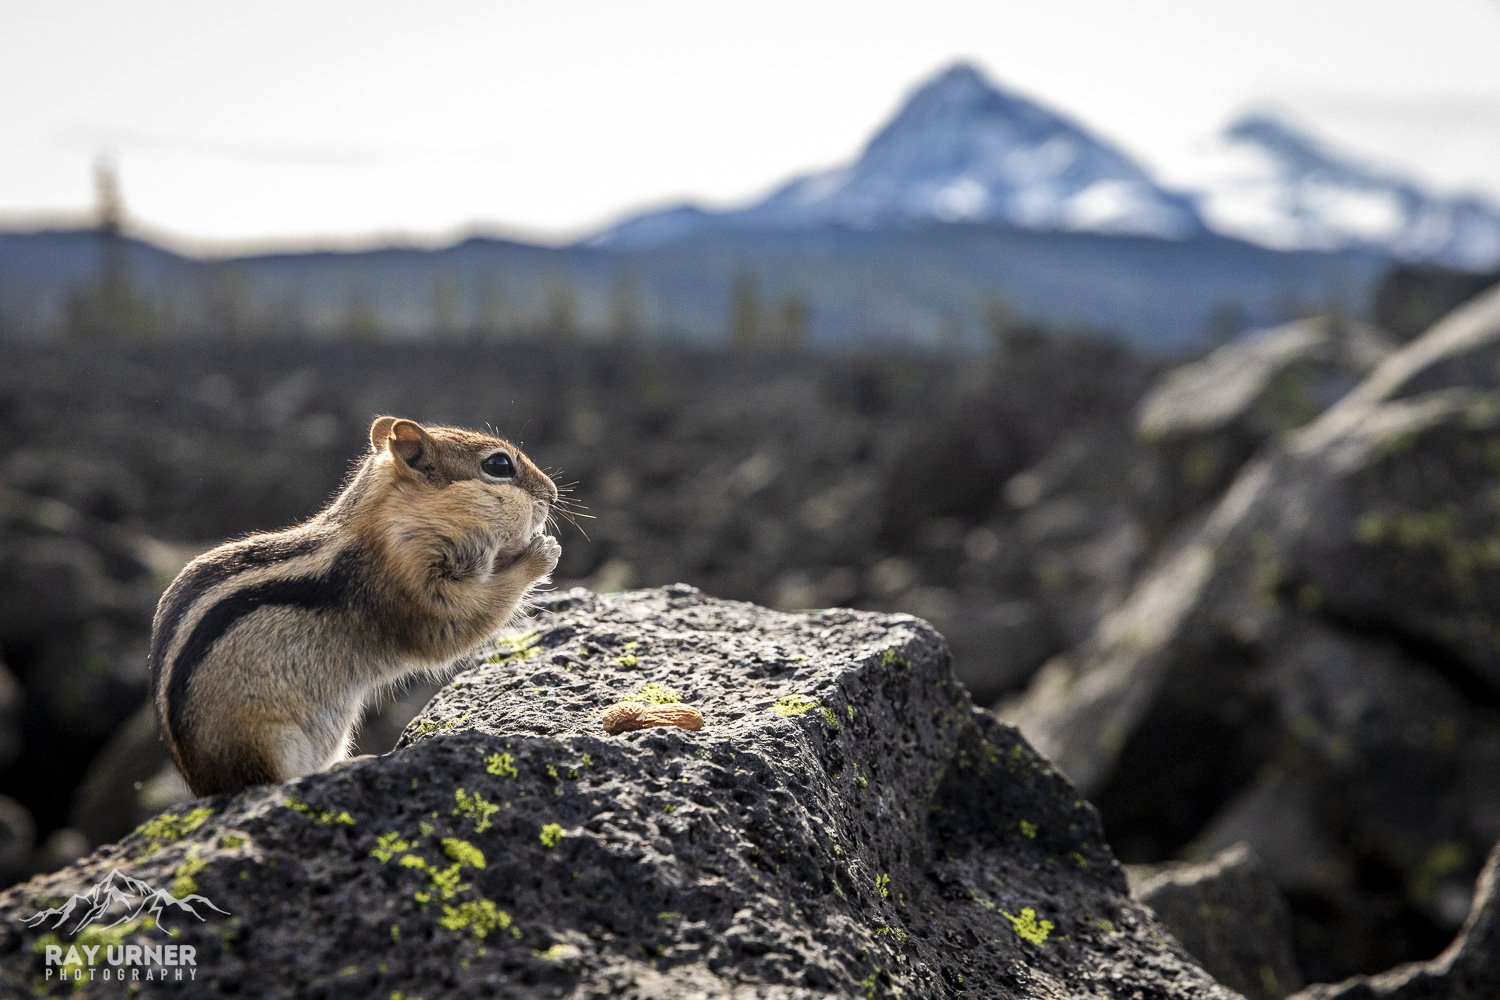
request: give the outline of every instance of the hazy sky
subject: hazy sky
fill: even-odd
[[[580,234],[634,208],[689,197],[721,204],[750,197],[796,172],[848,159],[915,83],[958,58],[970,58],[999,82],[1071,114],[1175,181],[1190,177],[1192,149],[1243,107],[1269,102],[1356,152],[1401,166],[1445,188],[1475,187],[1500,199],[1500,0],[925,0],[899,3],[874,0],[556,0],[524,4],[513,0],[170,2],[163,0],[0,0],[0,218],[13,223],[86,210],[93,200],[92,164],[101,153],[115,159],[131,216],[180,240],[257,242],[399,233],[441,237],[471,226],[557,240]]]

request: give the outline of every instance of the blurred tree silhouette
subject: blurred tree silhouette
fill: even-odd
[[[616,273],[612,284],[607,335],[610,340],[621,342],[635,342],[643,338],[645,327],[644,308],[637,281],[631,272],[623,270]]]
[[[495,267],[484,274],[478,289],[474,311],[473,331],[475,339],[482,340],[500,339],[510,335],[514,326],[510,314],[510,303],[504,273]]]
[[[362,284],[355,286],[350,295],[341,325],[343,336],[349,340],[361,342],[372,342],[380,340],[382,336],[381,321],[368,289]]]
[[[444,271],[433,279],[432,300],[432,331],[435,336],[448,339],[456,338],[461,332],[461,315],[462,307],[460,287],[457,277]]]
[[[729,310],[729,342],[731,347],[741,350],[753,349],[761,346],[763,337],[761,309],[759,297],[758,281],[753,271],[741,270],[735,274],[731,284]]]
[[[76,339],[95,340],[111,337],[145,337],[159,333],[161,324],[155,308],[135,291],[130,271],[128,242],[124,234],[124,212],[123,201],[114,167],[107,159],[96,162],[95,175],[98,201],[96,233],[99,250],[99,275],[97,280],[74,291],[66,301],[64,323],[68,334]]]
[[[1007,302],[997,297],[987,297],[981,305],[982,322],[990,337],[993,351],[1002,358],[1017,358],[1032,354],[1044,346],[1048,338],[1047,330],[1039,324],[1019,318]]]
[[[578,311],[575,291],[566,275],[555,274],[548,280],[544,319],[544,331],[557,340],[574,340],[578,333]]]
[[[806,346],[810,311],[807,301],[798,293],[791,291],[781,298],[773,318],[772,339],[774,346],[784,351],[798,351]]]
[[[209,335],[234,339],[241,338],[252,332],[257,325],[251,288],[243,270],[234,264],[221,262],[210,265],[204,294],[203,319]]]

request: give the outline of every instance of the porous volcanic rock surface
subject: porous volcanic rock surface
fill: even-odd
[[[1091,806],[1012,729],[977,710],[953,678],[943,638],[917,618],[840,610],[791,615],[713,599],[683,586],[607,598],[576,590],[544,600],[536,632],[502,643],[493,658],[456,676],[410,725],[397,752],[284,784],[186,805],[60,872],[36,878],[0,896],[0,995],[17,995],[37,987],[44,934],[19,920],[118,871],[154,886],[196,891],[232,915],[171,919],[176,942],[198,948],[194,982],[139,985],[140,995],[642,997],[1007,997],[1234,998],[1189,959],[1130,895]],[[605,706],[631,695],[680,698],[703,711],[703,730],[654,729],[608,738],[599,725]],[[125,942],[166,940],[143,922],[114,928]],[[124,985],[84,982],[82,995],[123,995]]]

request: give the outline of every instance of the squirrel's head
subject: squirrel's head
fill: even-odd
[[[447,520],[458,529],[473,517],[517,545],[541,531],[550,508],[559,496],[555,484],[514,445],[508,441],[460,428],[423,425],[408,419],[381,415],[370,427],[371,457],[406,502],[428,518]]]

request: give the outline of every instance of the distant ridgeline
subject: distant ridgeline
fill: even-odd
[[[746,206],[719,212],[685,204],[631,216],[574,245],[555,247],[476,237],[442,249],[387,248],[355,253],[309,252],[209,260],[184,257],[121,233],[117,198],[98,230],[0,233],[0,337],[200,335],[229,336],[656,338],[763,348],[908,344],[984,350],[1016,331],[1092,331],[1153,349],[1181,349],[1315,311],[1365,315],[1381,276],[1397,262],[1472,271],[1500,266],[1500,209],[1478,198],[1436,195],[1397,173],[1357,163],[1268,114],[1248,115],[1221,135],[1221,172],[1207,188],[1182,193],[1159,185],[1139,162],[1085,128],[959,64],[921,85],[847,165],[797,178]]]
[[[1118,335],[1142,347],[1172,349],[1327,307],[1360,314],[1390,260],[1365,251],[1280,252],[1215,236],[1174,239],[1083,233],[1047,233],[961,224],[933,225],[870,232],[831,228],[810,233],[714,234],[656,248],[542,247],[477,237],[440,250],[392,248],[352,253],[319,252],[211,260],[182,256],[141,240],[84,230],[0,234],[0,337],[270,336],[301,335],[358,338],[649,338],[767,348],[911,343],[957,349],[984,349],[995,335],[1026,324]]]

